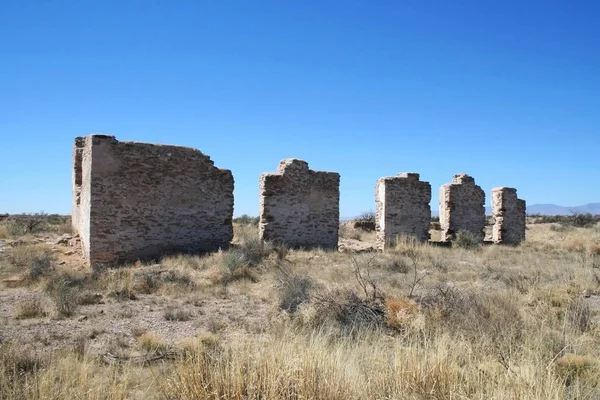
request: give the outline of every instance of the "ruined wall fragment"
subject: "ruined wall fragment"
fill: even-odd
[[[515,245],[525,240],[526,224],[526,204],[524,200],[518,199],[516,189],[507,187],[499,187],[492,189],[492,210],[494,222],[492,233],[492,239],[495,243],[499,243]]]
[[[75,138],[73,177],[73,226],[80,236],[84,254],[91,265],[114,264],[141,259],[152,259],[171,252],[203,252],[227,247],[232,240],[233,192],[234,178],[229,170],[216,168],[208,156],[193,148],[132,142],[117,141],[114,136],[100,135]]]
[[[418,173],[401,173],[396,176],[380,178],[376,184],[376,222],[377,244],[380,249],[394,246],[398,237],[403,236],[412,236],[421,241],[427,241],[429,237],[429,231],[431,215],[430,203],[431,199],[431,185],[427,182],[420,181]]]
[[[454,175],[452,183],[445,184],[440,189],[439,204],[441,232],[441,241],[447,241],[452,240],[459,231],[464,231],[472,233],[479,240],[483,241],[486,221],[485,216],[485,193],[479,186],[475,184],[474,178],[465,174]]]
[[[295,159],[285,159],[280,162],[276,173],[263,173],[260,178],[260,211],[259,234],[261,239],[284,244],[291,247],[320,248],[337,248],[338,244],[339,214],[339,186],[340,178],[339,173],[310,170],[306,161]]]

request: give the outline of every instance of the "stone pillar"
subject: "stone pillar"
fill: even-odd
[[[524,200],[518,199],[516,189],[507,187],[499,187],[492,189],[492,209],[494,222],[492,234],[492,239],[495,243],[499,243],[515,245],[525,240],[526,222],[526,204]]]
[[[280,162],[277,172],[273,173],[263,173],[260,178],[260,211],[259,234],[261,239],[285,244],[290,247],[319,248],[337,249],[338,243],[339,217],[339,186],[340,178],[339,173],[309,170],[307,161],[296,159],[285,159]]]
[[[465,174],[459,174],[454,176],[452,183],[443,185],[440,189],[440,209],[441,241],[447,241],[452,240],[459,231],[464,231],[469,232],[476,236],[479,240],[483,241],[486,221],[485,214],[485,194],[483,190],[475,184],[474,178]]]
[[[83,174],[83,152],[85,144],[85,137],[77,137],[74,143],[72,159],[72,217],[71,221],[72,227],[74,233],[79,233],[79,223],[81,199],[81,193]]]
[[[431,198],[431,185],[427,182],[419,181],[419,173],[401,173],[396,176],[379,178],[376,184],[376,226],[377,246],[382,249],[394,246],[399,236],[412,236],[421,241],[428,241],[431,216],[430,204]]]

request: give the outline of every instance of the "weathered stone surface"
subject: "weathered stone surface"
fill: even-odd
[[[494,221],[492,232],[492,240],[496,243],[512,244],[515,245],[525,240],[526,224],[526,204],[524,200],[518,199],[516,189],[507,187],[499,187],[492,189],[492,213]]]
[[[98,135],[76,138],[73,154],[73,228],[79,234],[84,255],[92,266],[100,264],[113,264],[140,259],[153,259],[170,252],[204,252],[228,247],[232,238],[233,192],[234,183],[231,171],[217,168],[208,156],[195,149],[177,146],[117,141],[114,136]]]
[[[379,248],[394,246],[399,236],[412,236],[421,241],[428,241],[431,215],[430,203],[431,199],[431,185],[427,182],[420,181],[418,173],[401,173],[396,176],[380,178],[376,184],[376,222],[377,244]]]
[[[259,234],[261,239],[282,243],[291,247],[320,248],[337,248],[338,244],[339,214],[339,186],[340,178],[339,173],[309,170],[307,162],[297,159],[285,159],[280,162],[277,173],[263,173],[260,178],[260,211]]]
[[[440,189],[440,209],[441,241],[447,241],[452,240],[459,231],[463,231],[470,232],[482,241],[484,238],[484,232],[486,220],[485,215],[485,193],[481,188],[475,184],[474,178],[465,174],[459,174],[454,176],[452,183],[443,185]]]

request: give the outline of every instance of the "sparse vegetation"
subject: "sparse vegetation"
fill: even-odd
[[[138,337],[138,341],[139,347],[143,350],[147,352],[163,352],[168,350],[168,345],[161,339],[155,334],[150,332],[147,332],[142,334]]]
[[[374,211],[370,210],[368,211],[363,212],[354,220],[361,221],[368,221],[374,223],[375,223],[375,221],[376,215]]]
[[[43,317],[47,315],[45,308],[42,301],[37,297],[26,300],[24,300],[17,304],[15,317],[19,319],[23,319],[36,318]]]
[[[600,214],[594,215],[590,213],[573,213],[570,215],[550,215],[532,214],[528,215],[529,223],[538,224],[542,224],[555,223],[559,224],[564,228],[574,227],[585,228],[590,228],[599,223],[600,223]]]
[[[279,296],[279,302],[278,306],[280,310],[294,314],[302,304],[307,303],[310,298],[310,292],[314,285],[314,283],[311,278],[305,275],[299,275],[294,273],[288,268],[281,266],[279,271],[279,275],[276,288]]]
[[[187,321],[191,319],[191,313],[188,311],[184,309],[178,308],[172,308],[170,307],[165,310],[164,315],[165,320],[170,321]]]
[[[471,232],[467,231],[459,231],[456,235],[455,239],[452,242],[452,246],[455,247],[465,249],[474,249],[479,248],[482,242],[483,237],[479,237]]]
[[[147,398],[154,399],[291,398],[353,399],[374,398],[493,398],[594,398],[599,396],[600,352],[600,233],[593,227],[564,226],[556,223],[528,225],[527,241],[516,247],[461,244],[451,248],[422,244],[409,237],[399,237],[394,248],[383,253],[346,253],[334,251],[289,249],[258,242],[253,229],[237,227],[235,243],[229,250],[203,256],[171,255],[154,264],[137,263],[118,269],[87,271],[60,263],[47,248],[34,240],[19,240],[0,254],[0,262],[28,278],[21,287],[0,289],[8,312],[0,332],[0,398],[14,399],[59,398]],[[50,312],[54,304],[58,319],[42,318]],[[36,296],[23,292],[44,290]],[[151,365],[137,360],[158,360]],[[365,231],[362,241],[371,239]]]
[[[79,304],[78,290],[76,286],[76,282],[72,277],[67,274],[61,274],[49,280],[46,287],[46,292],[50,298],[54,303],[57,314],[62,317],[69,317],[74,314]]]
[[[55,214],[47,214],[42,211],[37,213],[25,213],[6,216],[0,220],[0,239],[5,238],[10,238],[43,233],[55,233],[62,234],[71,232],[71,220],[70,216],[63,216]]]
[[[239,217],[233,219],[233,222],[237,224],[250,225],[258,225],[260,217],[252,217],[246,214],[244,214]]]

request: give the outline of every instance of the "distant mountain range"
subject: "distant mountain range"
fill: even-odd
[[[584,214],[589,213],[593,215],[600,214],[600,203],[590,203],[585,205],[565,207],[553,204],[539,204],[527,205],[526,211],[528,215],[538,214],[543,215],[561,215]],[[492,215],[491,207],[486,207],[486,215]]]
[[[590,203],[585,205],[566,207],[553,204],[538,204],[528,205],[526,210],[528,215],[536,214],[547,215],[568,215],[585,213],[589,213],[593,215],[600,215],[600,203]],[[439,212],[437,208],[432,206],[432,216],[438,216]],[[491,215],[492,211],[490,207],[486,207],[486,215]],[[349,221],[353,219],[352,217],[341,218],[342,221]]]
[[[565,207],[552,204],[536,204],[527,206],[527,214],[558,215],[567,215],[584,213],[589,213],[595,215],[600,214],[600,203],[591,203],[583,205],[569,207]]]

